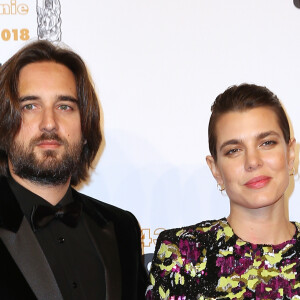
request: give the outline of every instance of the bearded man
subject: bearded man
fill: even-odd
[[[81,194],[72,188],[87,178],[89,170],[101,143],[99,103],[85,65],[81,58],[74,52],[54,45],[46,41],[38,41],[27,45],[10,58],[0,69],[0,256],[0,299],[59,299],[136,300],[144,298],[147,276],[141,258],[140,228],[136,219],[131,213]]]

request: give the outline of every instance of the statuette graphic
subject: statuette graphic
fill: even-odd
[[[60,0],[37,0],[37,20],[38,26],[37,31],[38,39],[40,40],[59,41],[61,40],[61,16],[60,18],[61,10]]]

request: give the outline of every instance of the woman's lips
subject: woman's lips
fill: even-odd
[[[255,189],[259,189],[264,187],[269,183],[272,178],[268,176],[258,176],[253,178],[244,184],[246,186],[249,188]]]

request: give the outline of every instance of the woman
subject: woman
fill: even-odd
[[[207,156],[206,160],[220,191],[226,190],[230,202],[230,213],[228,217],[218,220],[202,222],[192,226],[164,231],[158,239],[150,274],[150,283],[146,295],[146,299],[170,299],[174,300],[205,299],[300,299],[300,224],[289,222],[284,194],[289,184],[289,176],[294,174],[295,139],[290,137],[290,129],[286,115],[277,97],[265,87],[246,84],[231,87],[217,97],[213,105],[208,131],[211,156]]]

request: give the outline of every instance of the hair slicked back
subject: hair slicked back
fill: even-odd
[[[285,112],[277,96],[265,87],[252,84],[245,84],[231,86],[218,96],[211,107],[211,112],[212,112],[209,123],[208,130],[209,149],[211,154],[215,161],[217,161],[217,151],[216,146],[217,142],[216,129],[216,124],[222,115],[229,112],[239,111],[243,111],[259,107],[269,107],[276,115],[286,143],[288,144],[290,139],[290,129],[288,120]]]

